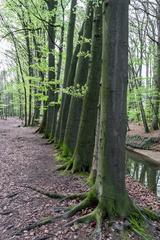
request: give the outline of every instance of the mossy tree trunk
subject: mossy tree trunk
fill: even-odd
[[[101,110],[101,128],[100,151],[100,156],[96,183],[98,194],[99,204],[106,214],[111,217],[116,215],[121,216],[127,216],[131,209],[130,201],[125,186],[125,143],[126,131],[127,105],[126,107],[127,99],[128,66],[128,7],[129,1],[123,0],[108,0],[110,1],[103,0],[103,29],[102,74]]]
[[[75,150],[73,156],[73,166],[72,171],[75,172],[86,171],[90,171],[92,164],[93,155],[95,139],[96,126],[97,116],[97,108],[99,96],[100,83],[101,73],[101,66],[102,44],[102,5],[103,4],[99,3],[98,7],[95,8],[93,22],[92,40],[91,55],[91,59],[88,76],[87,83],[87,92],[84,98],[81,118],[76,145]]]
[[[125,183],[125,140],[127,129],[126,123],[127,111],[127,93],[128,71],[128,7],[129,1],[123,0],[103,0],[103,9],[102,14],[103,14],[102,61],[102,79],[100,120],[100,138],[99,142],[100,146],[100,155],[98,161],[97,175],[95,183],[87,194],[85,199],[65,214],[66,218],[73,216],[76,212],[86,208],[97,205],[94,211],[88,214],[70,222],[68,225],[75,223],[87,223],[96,220],[98,233],[100,233],[102,222],[105,217],[113,218],[120,217],[127,217],[134,211],[136,211],[127,193]]]
[[[83,31],[83,24],[82,27],[79,33],[79,36],[78,41],[73,54],[71,63],[66,86],[68,87],[73,86],[74,82],[74,81],[76,70],[78,60],[78,56],[80,49],[80,41],[82,37]],[[67,121],[69,109],[71,97],[72,96],[68,94],[64,94],[64,99],[62,107],[61,105],[62,111],[60,122],[60,137],[59,141],[63,143],[65,132]]]
[[[66,56],[65,69],[64,74],[64,78],[63,85],[64,88],[68,86],[67,83],[70,67],[71,62],[72,58],[73,51],[74,35],[75,30],[76,16],[76,10],[77,0],[72,0],[71,3],[70,11],[70,15],[68,27],[67,38]],[[57,123],[55,135],[55,142],[58,142],[61,138],[61,131],[63,126],[61,126],[62,124],[61,125],[63,111],[64,101],[64,95],[62,92],[62,101],[61,106],[59,112],[59,117]]]
[[[59,50],[59,54],[57,66],[57,72],[56,77],[57,81],[60,81],[61,72],[62,66],[62,62],[64,43],[65,26],[65,9],[63,5],[63,3],[61,0],[62,13],[63,19],[61,28],[60,45]],[[56,129],[57,121],[57,117],[60,106],[59,102],[58,104],[59,97],[59,93],[57,92],[55,92],[54,97],[54,101],[55,103],[53,111],[52,129],[50,136],[50,142],[52,143],[53,139],[54,140]],[[57,89],[60,88],[60,83],[57,83],[56,86]]]
[[[48,69],[48,85],[49,83],[48,90],[48,102],[47,117],[45,131],[45,137],[49,137],[52,130],[53,111],[54,107],[53,105],[54,99],[54,84],[51,83],[54,81],[55,81],[55,45],[56,31],[55,27],[56,21],[56,11],[58,2],[57,0],[51,1],[53,0],[48,0],[47,3],[49,12],[53,11],[53,15],[50,18],[48,26],[48,47],[49,51],[48,62],[49,71]]]
[[[82,86],[86,83],[88,74],[89,57],[91,44],[90,42],[92,31],[93,10],[93,1],[89,0],[87,4],[86,18],[85,20],[83,33],[83,37],[81,41],[81,46],[77,65],[74,83],[75,88],[77,85]],[[83,99],[82,97],[78,97],[72,96],[71,99],[69,111],[66,128],[64,140],[64,147],[70,151],[71,152],[73,152],[74,148],[75,148],[77,136],[82,108]]]
[[[34,106],[34,113],[32,119],[32,126],[35,126],[39,124],[40,118],[40,114],[42,103],[42,101],[39,96],[36,95],[42,94],[42,89],[41,91],[39,87],[41,87],[43,82],[44,82],[44,73],[40,68],[37,72],[38,77],[39,75],[40,80],[39,84],[38,82],[35,88]],[[35,51],[35,56],[37,59],[38,64],[40,65],[42,61],[42,58],[41,45],[36,38],[36,34],[35,36],[33,32],[33,40]],[[43,37],[42,35],[42,31],[38,31],[37,34],[38,37]]]
[[[26,43],[28,55],[28,66],[29,82],[29,96],[28,105],[29,103],[28,110],[28,126],[32,125],[31,124],[32,114],[32,78],[34,75],[33,69],[32,66],[33,62],[33,58],[30,46],[31,45],[31,41],[29,35],[30,35],[28,31],[25,31],[26,39]]]
[[[98,160],[100,156],[100,143],[99,145],[100,139],[100,101],[99,101],[97,113],[97,119],[96,128],[95,141],[93,157],[92,166],[88,180],[88,182],[91,186],[94,185],[97,175],[98,161]],[[100,95],[99,98],[100,100]]]
[[[156,92],[156,96],[154,96],[154,109],[153,113],[152,126],[154,130],[158,130],[160,126],[159,111],[160,105],[159,101],[160,103],[160,1],[159,3],[157,2],[159,4],[158,7],[157,21],[158,35],[157,51],[156,62],[156,67],[155,71],[154,81]]]

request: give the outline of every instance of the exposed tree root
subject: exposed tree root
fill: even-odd
[[[52,192],[49,192],[44,190],[38,189],[38,188],[27,185],[22,187],[25,187],[34,191],[41,194],[53,199],[62,199],[66,198],[66,195],[56,193]]]
[[[29,231],[34,229],[38,227],[45,226],[43,225],[51,224],[58,220],[62,219],[63,215],[58,215],[60,216],[53,217],[51,216],[43,219],[38,222],[31,224],[30,224],[27,226],[26,226],[23,228],[15,232],[14,235],[22,235],[24,231]]]
[[[88,196],[77,205],[72,208],[71,210],[64,214],[65,219],[66,218],[69,218],[73,216],[78,212],[82,210],[88,208],[86,207],[90,207],[94,205],[95,201],[95,199],[92,199],[92,196],[91,198],[89,193]]]
[[[40,129],[40,126],[34,133],[34,134],[39,133]]]
[[[71,170],[73,165],[73,161],[71,160],[69,161],[67,161],[62,165],[57,168],[56,171],[63,171],[61,170],[66,171],[67,171]],[[62,161],[64,161],[63,159]]]
[[[68,160],[67,166],[65,170],[68,171],[72,169],[73,165],[73,161],[72,158],[69,162]]]
[[[105,217],[110,217],[114,216],[114,218],[120,216],[121,212],[117,211],[117,212],[113,201],[113,207],[111,204],[106,207],[106,202],[99,202],[97,198],[96,190],[93,186],[88,193],[83,194],[79,194],[67,196],[57,194],[43,191],[29,186],[27,187],[35,191],[50,197],[55,198],[55,197],[62,200],[67,199],[73,199],[77,197],[83,199],[80,203],[73,207],[65,208],[59,208],[58,211],[59,213],[61,210],[65,212],[59,216],[46,218],[36,223],[28,225],[16,233],[16,235],[21,235],[25,229],[28,231],[33,229],[44,225],[53,223],[58,220],[64,219],[68,219],[74,216],[78,212],[83,210],[87,208],[95,207],[95,209],[90,213],[73,220],[65,224],[65,226],[70,226],[76,223],[78,224],[83,223],[89,223],[95,221],[96,223],[96,229],[92,237],[93,240],[100,240],[102,237],[102,224]],[[149,210],[144,208],[142,209],[129,202],[129,209],[128,214],[125,219],[128,219],[129,223],[128,227],[133,230],[137,234],[144,238],[142,239],[147,239],[146,236],[147,236],[145,231],[149,225],[149,219],[159,221],[160,217],[159,215]]]
[[[92,240],[101,240],[102,236],[102,224],[104,216],[104,212],[97,206],[94,211],[86,215],[73,220],[66,224],[65,223],[65,227],[72,226],[74,224],[80,224],[80,223],[84,224],[88,224],[94,221],[96,221],[96,228],[93,234],[92,235]],[[84,200],[83,205],[82,203],[77,206],[69,212],[66,214],[67,218],[72,216],[78,211],[83,209],[87,207],[91,207],[93,203],[92,201],[92,203],[89,201]]]
[[[63,164],[65,165],[59,165],[61,166],[57,167],[55,171],[62,171],[66,170],[67,164]]]
[[[88,193],[86,198],[80,203],[76,206],[71,209],[71,210],[64,214],[64,218],[68,219],[69,218],[74,216],[77,212],[89,207],[93,207],[93,205],[97,202],[98,204],[94,211],[86,215],[73,220],[66,224],[65,226],[70,226],[76,223],[78,224],[81,223],[89,223],[93,221],[96,221],[96,229],[92,237],[92,239],[99,240],[102,238],[102,223],[104,219],[106,216],[110,217],[110,209],[107,213],[107,209],[102,206],[97,200],[95,196],[94,191]],[[150,220],[154,220],[158,221],[160,218],[160,216],[153,212],[147,209],[142,209],[138,207],[133,204],[131,207],[131,212],[128,214],[129,226],[135,233],[139,235],[145,239],[147,239],[146,236],[145,230],[150,222],[148,221]]]
[[[54,142],[54,138],[50,138],[48,141],[49,144],[53,144]]]
[[[67,212],[69,209],[69,207],[54,207],[52,208],[54,212],[59,213],[63,211],[63,212]]]
[[[60,200],[60,202],[67,200],[72,200],[77,199],[84,200],[86,198],[87,194],[88,193],[77,193],[79,194],[75,194],[69,195]]]
[[[82,193],[67,195],[60,194],[52,192],[47,191],[40,189],[27,185],[21,187],[25,187],[34,191],[41,194],[53,199],[59,199],[60,201],[61,202],[67,200],[73,200],[77,198],[81,200],[83,200],[86,196],[87,193]]]
[[[65,223],[65,227],[71,226],[75,224],[75,223],[79,224],[82,223],[86,223],[87,224],[95,220],[96,220],[96,218],[94,212],[91,213],[86,215],[73,220],[66,224]]]

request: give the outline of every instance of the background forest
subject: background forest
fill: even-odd
[[[62,214],[56,215],[21,228],[15,235],[20,235],[41,226],[55,223],[56,220],[67,219],[66,227],[82,223],[95,223],[96,229],[93,239],[102,239],[102,226],[106,218],[110,220],[121,219],[120,227],[129,229],[136,233],[137,239],[158,239],[159,223],[159,204],[155,194],[159,195],[159,164],[160,138],[159,134],[160,122],[159,114],[160,106],[160,0],[130,0],[96,0],[59,0],[0,0],[0,39],[2,46],[0,54],[1,63],[0,72],[0,115],[3,120],[9,117],[16,117],[21,120],[23,127],[36,127],[36,133],[42,134],[43,139],[47,139],[47,145],[54,143],[54,150],[58,164],[56,171],[63,171],[71,176],[76,173],[87,174],[88,190],[80,193],[64,195],[59,192],[49,192],[40,185],[40,189],[33,186],[22,186],[53,199],[70,200],[79,199],[78,203],[64,210]],[[148,209],[145,204],[148,198],[144,199],[144,204],[138,205],[127,186],[132,186],[132,179],[125,177],[126,173],[150,188],[150,197],[156,204]],[[152,167],[130,161],[133,153],[146,156],[154,163]],[[73,220],[76,213],[87,211]],[[153,223],[147,230],[148,221]],[[124,236],[118,239],[129,239]],[[142,152],[146,149],[150,152]]]
[[[23,119],[26,126],[38,124],[42,118],[48,104],[51,106],[53,111],[62,113],[59,109],[64,100],[65,95],[82,98],[87,89],[86,80],[79,79],[83,82],[76,82],[73,76],[69,83],[67,80],[67,76],[71,66],[71,59],[77,49],[78,57],[83,55],[85,59],[89,58],[90,50],[78,51],[75,44],[82,44],[81,28],[84,20],[86,1],[73,1],[72,6],[70,1],[61,1],[51,4],[44,1],[13,1],[1,1],[1,44],[7,47],[6,51],[1,50],[5,60],[1,67],[1,115],[18,116]],[[158,1],[140,1],[132,0],[129,7],[129,72],[128,95],[128,121],[143,122],[145,131],[148,132],[150,128],[158,129],[159,123],[159,97],[160,83],[158,75],[159,69],[159,41],[160,36],[159,11],[159,5]],[[87,36],[84,40],[91,44],[91,37]],[[49,96],[49,88],[55,95],[53,98]]]

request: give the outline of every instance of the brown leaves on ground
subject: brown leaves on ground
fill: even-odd
[[[16,127],[20,124],[19,120],[14,119],[0,120],[0,203],[0,240],[26,240],[24,239],[33,240],[47,239],[58,240],[71,240],[78,239],[80,240],[91,239],[95,224],[66,227],[64,227],[66,220],[57,221],[56,223],[40,227],[30,231],[24,231],[23,236],[14,236],[15,230],[19,229],[42,218],[50,215],[54,216],[63,210],[56,210],[60,207],[63,208],[77,203],[77,200],[60,202],[46,197],[29,189],[22,187],[24,185],[31,185],[38,188],[59,193],[66,194],[85,192],[88,188],[85,182],[85,178],[72,175],[66,175],[55,172],[56,166],[55,160],[53,156],[53,147],[50,145],[46,145],[46,140],[42,139],[40,135],[32,133],[36,130],[31,128]],[[154,195],[144,187],[127,177],[126,181],[130,196],[136,200],[141,206],[148,206],[152,209],[160,211],[160,203]],[[104,227],[103,239],[122,239],[121,234],[112,228],[107,227],[108,222],[106,220]],[[129,239],[137,239],[133,233]],[[79,213],[74,217],[76,217],[87,212]]]
[[[132,179],[131,177],[127,176],[126,179],[126,183],[127,189],[131,198],[135,200],[138,205],[142,207],[146,207],[153,211],[158,212],[160,213],[160,202],[157,197],[156,197],[154,193],[153,193],[146,187]]]

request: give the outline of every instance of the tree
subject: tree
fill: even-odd
[[[90,42],[92,31],[92,26],[93,8],[93,4],[91,0],[89,0],[87,4],[86,15],[86,17],[83,30],[83,36],[81,42],[81,46],[77,65],[75,77],[74,82],[74,86],[77,87],[77,85],[81,87],[86,83],[88,74],[88,69],[90,49]],[[79,125],[82,107],[82,102],[83,102],[82,98],[77,98],[79,97],[72,96],[71,100],[70,105],[67,122],[63,144],[64,148],[68,149],[69,152],[73,152],[76,142]]]
[[[90,222],[96,219],[99,233],[100,231],[102,220],[107,216],[111,218],[119,216],[120,217],[128,217],[132,212],[134,208],[130,200],[125,187],[125,154],[126,114],[128,71],[128,7],[129,1],[121,0],[111,0],[109,1],[103,0],[103,19],[102,70],[101,110],[100,127],[101,127],[100,148],[100,157],[98,160],[98,169],[96,181],[84,200],[64,215],[67,217],[71,217],[78,211],[84,208],[97,204],[96,209],[91,213],[76,220],[70,223],[76,222],[80,223],[85,222]]]
[[[159,111],[160,103],[159,105],[160,98],[159,94],[160,90],[160,17],[159,19],[160,13],[160,1],[157,1],[157,9],[158,7],[157,14],[157,23],[158,35],[157,50],[156,63],[155,76],[154,83],[155,81],[156,96],[154,96],[154,100],[153,109],[154,109],[153,114],[152,126],[154,130],[158,130],[159,128],[160,123],[159,116]]]
[[[48,47],[49,51],[48,64],[49,69],[48,74],[48,79],[49,83],[48,90],[48,105],[46,122],[45,131],[45,135],[48,139],[49,138],[52,130],[52,126],[53,114],[54,113],[53,109],[54,93],[55,95],[54,88],[54,83],[53,83],[55,80],[55,47],[56,31],[55,27],[56,21],[56,11],[58,2],[57,0],[51,1],[53,0],[48,0],[47,3],[49,12],[52,12],[52,14],[50,17],[49,23],[48,26]]]
[[[87,91],[83,101],[83,105],[80,123],[76,144],[75,150],[73,156],[73,165],[72,172],[83,171],[90,171],[92,163],[94,147],[97,116],[97,108],[99,96],[100,83],[101,75],[101,66],[102,44],[102,9],[100,4],[95,10],[94,14],[93,23],[91,54],[90,64],[89,69],[87,81]]]
[[[70,67],[71,62],[73,53],[74,37],[75,28],[76,18],[76,10],[77,0],[72,0],[71,3],[69,20],[67,36],[67,40],[66,57],[64,74],[63,87],[68,87],[68,78]],[[58,141],[62,141],[62,140],[64,136],[65,126],[66,122],[63,119],[64,98],[64,94],[62,92],[62,100],[60,109],[59,113],[59,117],[56,126],[56,128],[53,134],[52,135],[53,138],[55,138],[55,142]]]

